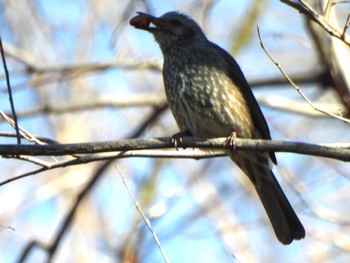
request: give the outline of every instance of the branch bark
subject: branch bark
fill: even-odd
[[[223,150],[227,149],[249,151],[263,151],[286,152],[316,156],[323,157],[345,161],[350,161],[350,144],[313,144],[300,142],[284,141],[276,141],[252,139],[244,139],[238,138],[234,139],[232,146],[227,143],[227,138],[212,138],[212,139],[188,137],[182,137],[181,142],[177,144],[179,148],[193,148],[217,150]],[[140,139],[129,139],[114,141],[97,142],[87,143],[62,144],[50,145],[0,145],[0,155],[9,158],[16,155],[45,156],[62,156],[67,155],[90,154],[113,152],[122,152],[135,151],[129,157],[135,156],[136,151],[162,149],[175,149],[174,144],[171,137],[164,137],[160,138]],[[181,158],[201,158],[200,154],[193,157],[191,152],[179,155],[174,153],[174,157]],[[156,157],[162,157],[162,155],[168,158],[173,156],[167,150],[162,153],[158,151]],[[217,156],[218,153],[214,151],[213,153],[206,152],[202,157],[205,158]],[[147,154],[142,154],[143,157],[147,157]],[[155,157],[154,155],[150,154],[149,157]]]

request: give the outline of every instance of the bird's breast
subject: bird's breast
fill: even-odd
[[[254,128],[253,122],[248,107],[240,90],[234,83],[234,82],[222,68],[214,63],[203,63],[199,60],[192,61],[188,59],[184,59],[181,64],[177,61],[165,61],[163,68],[163,77],[167,99],[172,112],[181,131],[190,131],[194,136],[209,137],[213,137],[228,136],[235,131],[239,137],[244,137],[248,138],[253,136]]]

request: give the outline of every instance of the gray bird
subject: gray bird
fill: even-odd
[[[157,18],[144,13],[140,13],[130,20],[130,24],[135,27],[152,33],[159,45],[164,56],[163,77],[167,99],[171,110],[182,133],[198,137],[227,137],[234,133],[239,138],[248,138],[271,139],[269,128],[258,104],[237,62],[224,50],[208,40],[197,23],[186,15],[176,12],[169,12]],[[278,240],[285,245],[296,239],[301,239],[305,237],[305,230],[272,172],[271,161],[277,165],[276,157],[273,152],[226,151],[230,157],[248,177],[253,184],[270,220]]]

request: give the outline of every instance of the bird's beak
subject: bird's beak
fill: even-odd
[[[155,31],[157,31],[165,27],[166,25],[166,23],[159,18],[153,16],[145,13],[140,12],[136,12],[138,13],[138,15],[132,18],[129,23],[136,28],[152,32]]]

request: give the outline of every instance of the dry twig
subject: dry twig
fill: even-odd
[[[296,85],[293,81],[285,72],[279,64],[279,63],[275,61],[265,48],[261,38],[260,31],[259,27],[257,27],[257,30],[260,43],[261,46],[264,51],[269,58],[276,66],[282,74],[297,91],[301,96],[314,110],[322,113],[340,120],[350,124],[350,120],[339,115],[326,111],[315,106],[311,100],[303,93],[300,87]]]

